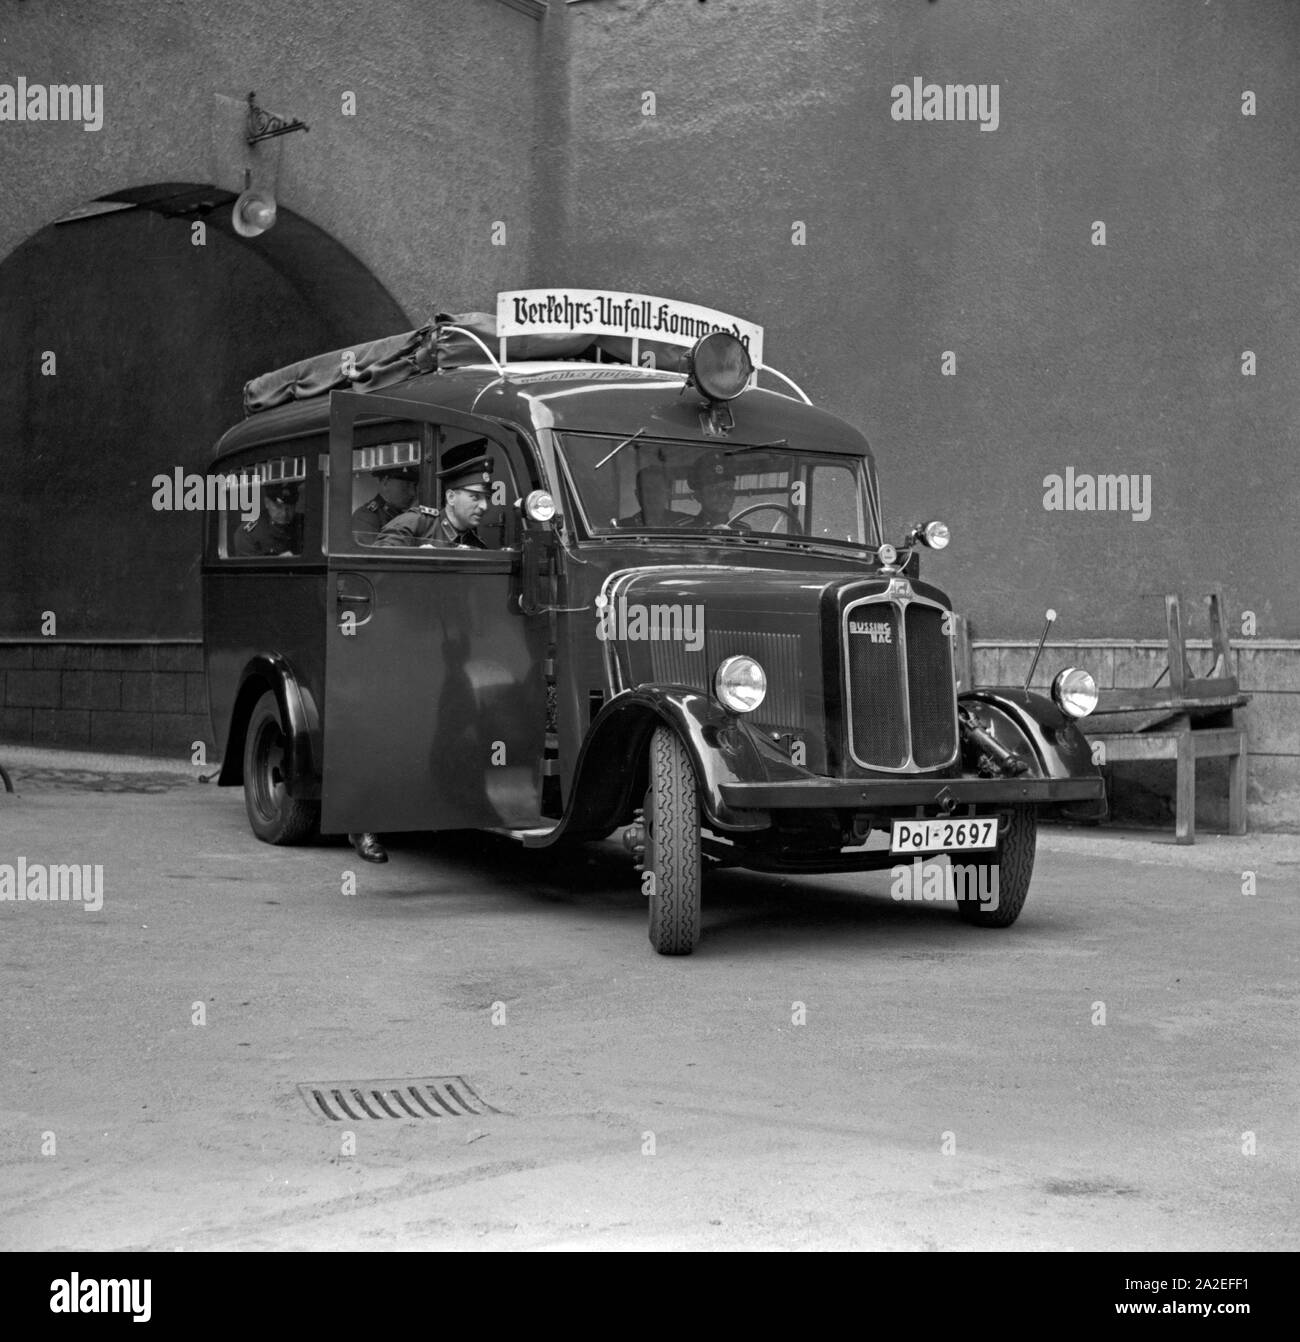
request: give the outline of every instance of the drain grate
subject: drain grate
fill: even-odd
[[[315,1116],[331,1121],[359,1121],[414,1118],[421,1119],[459,1118],[501,1112],[481,1099],[467,1081],[460,1076],[411,1079],[393,1079],[299,1083],[297,1089]]]

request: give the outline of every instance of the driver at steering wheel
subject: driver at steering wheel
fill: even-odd
[[[747,533],[752,529],[745,521],[731,522],[735,496],[735,484],[732,467],[722,454],[711,454],[694,461],[687,474],[687,482],[700,505],[700,512],[686,522],[689,526],[715,529],[724,528]]]

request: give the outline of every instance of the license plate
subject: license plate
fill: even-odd
[[[900,820],[893,820],[891,854],[991,849],[997,846],[999,820],[994,818]]]

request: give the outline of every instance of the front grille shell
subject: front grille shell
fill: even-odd
[[[929,772],[950,766],[957,758],[960,746],[956,709],[956,692],[951,639],[941,630],[949,608],[894,583],[891,591],[863,597],[844,606],[840,621],[846,748],[855,765],[874,772],[909,773]],[[850,631],[850,621],[865,621],[875,628],[889,631],[890,641]]]

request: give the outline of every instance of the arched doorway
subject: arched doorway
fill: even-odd
[[[156,674],[164,662],[192,671],[189,659],[138,652],[132,665],[151,674],[151,689],[135,683],[132,694],[100,686],[102,730],[92,731],[93,704],[68,696],[69,673],[122,661],[94,649],[128,640],[146,646],[198,638],[201,626],[198,572],[201,520],[195,513],[154,511],[152,478],[161,473],[205,470],[216,437],[242,415],[242,384],[260,372],[326,350],[406,329],[413,323],[358,259],[308,221],[281,207],[275,227],[256,239],[238,237],[230,224],[231,193],[202,184],[164,183],[107,196],[38,232],[0,262],[0,354],[11,375],[0,381],[0,667],[4,689],[0,739],[62,744],[158,746],[158,732],[138,715],[160,712]],[[193,739],[195,703],[171,685],[162,692],[163,709],[190,714],[167,739]],[[56,616],[56,638],[42,638],[42,612]],[[194,245],[196,221],[206,225],[204,245]],[[17,649],[30,639],[31,656]]]

